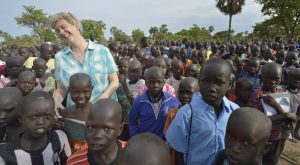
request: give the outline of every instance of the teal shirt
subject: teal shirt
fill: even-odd
[[[100,44],[92,43],[94,42],[88,42],[88,48],[85,55],[83,62],[79,62],[73,54],[70,47],[67,47],[58,52],[55,56],[55,80],[60,81],[67,90],[69,86],[69,80],[72,75],[76,73],[85,73],[89,75],[92,79],[93,87],[92,95],[90,101],[95,101],[105,90],[109,84],[108,74],[109,75],[118,71],[117,65],[116,65],[112,56],[108,48]],[[71,99],[70,95],[68,92],[67,101],[67,107],[68,107],[74,104]],[[111,97],[116,100],[117,100],[116,92]]]

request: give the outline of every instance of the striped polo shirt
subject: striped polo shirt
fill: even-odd
[[[67,158],[71,155],[71,151],[67,138],[66,134],[63,131],[59,130],[51,130],[48,134],[48,145],[45,147],[41,149],[34,151],[26,151],[21,148],[20,141],[21,134],[17,136],[14,142],[9,143],[0,145],[0,164],[3,165],[62,165],[66,164]]]

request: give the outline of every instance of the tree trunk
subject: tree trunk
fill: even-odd
[[[228,32],[227,41],[230,41],[231,30],[232,16],[233,15],[229,14],[229,27]]]

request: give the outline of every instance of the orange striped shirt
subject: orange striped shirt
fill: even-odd
[[[76,152],[71,155],[68,159],[66,163],[68,165],[89,165],[88,156],[88,147],[84,149]],[[123,148],[125,147],[127,142],[122,142],[124,141],[117,140],[118,149]],[[119,151],[118,152],[119,154]]]

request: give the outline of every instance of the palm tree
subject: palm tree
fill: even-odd
[[[232,20],[232,16],[242,12],[242,8],[245,4],[245,0],[216,0],[217,2],[216,6],[223,14],[228,15],[229,15],[229,24],[228,35],[227,40],[229,41],[230,40],[231,24]]]

